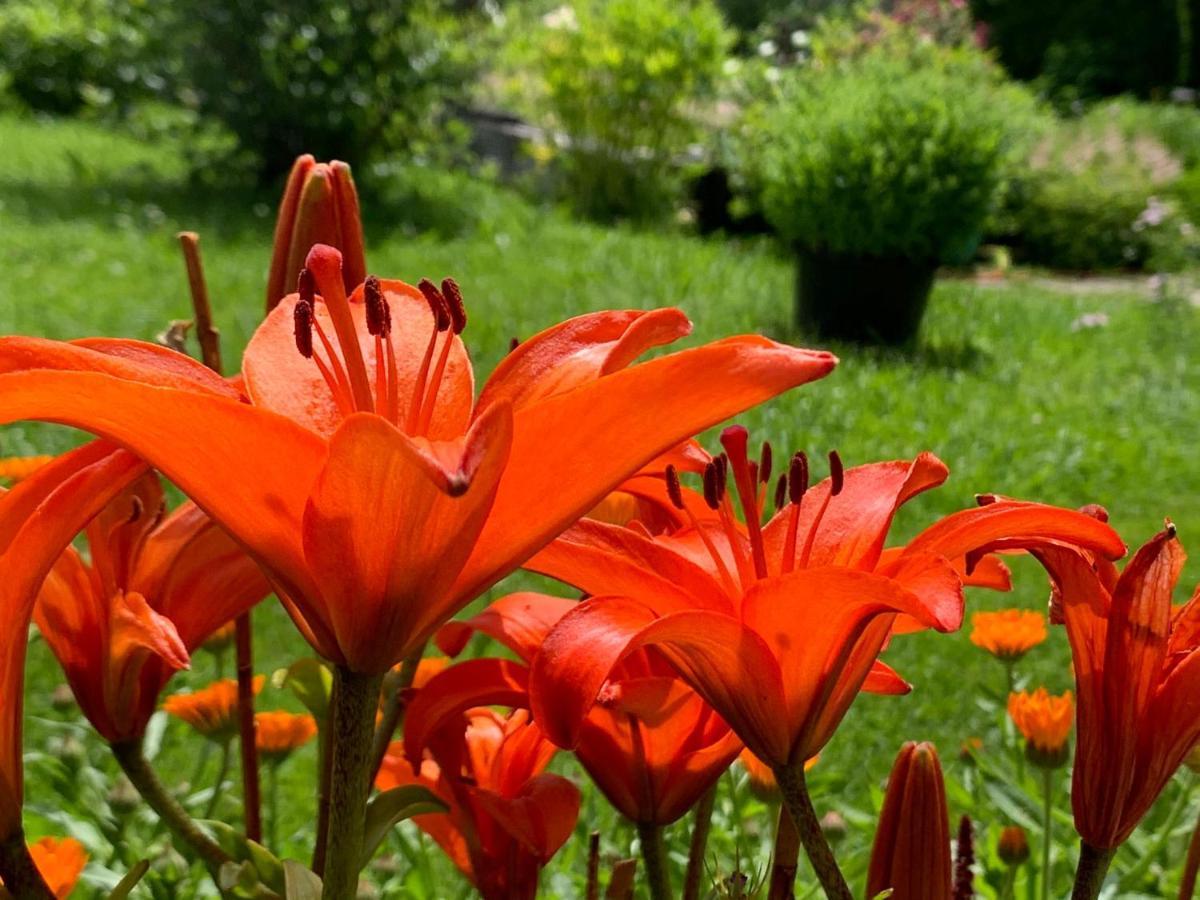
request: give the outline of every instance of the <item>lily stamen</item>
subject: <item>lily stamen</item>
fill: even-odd
[[[428,386],[415,433],[422,434],[428,430],[435,405],[437,393],[440,388],[448,361],[454,335],[461,334],[466,324],[465,306],[461,292],[456,282],[450,278],[445,278],[442,283],[441,296],[450,319],[450,327]]]
[[[333,248],[319,244],[312,248],[306,260],[306,269],[310,272],[332,321],[341,351],[341,361],[345,365],[355,409],[364,412],[373,412],[375,406],[365,363],[359,344],[357,331],[343,283],[341,254]]]
[[[802,500],[808,488],[810,474],[807,456],[803,451],[798,451],[791,460],[787,477],[788,498],[792,507],[789,514],[788,527],[783,556],[782,572],[787,573],[794,571],[796,552],[797,533]]]
[[[433,329],[418,372],[406,420],[406,430],[411,434],[415,433],[422,409],[426,385],[439,334],[448,330],[451,322],[445,299],[435,285],[427,279],[421,279],[417,287],[428,302],[433,318]],[[446,344],[452,340],[448,334]]]
[[[700,524],[691,510],[684,502],[677,470],[673,464],[668,464],[665,471],[668,495],[673,505],[685,514],[693,530],[697,533],[714,563],[718,572],[731,596],[735,596],[739,593],[737,585],[715,545]],[[707,486],[709,479],[709,468],[705,468],[705,482]],[[715,487],[717,481],[714,477],[713,482]],[[706,486],[706,503],[708,490]],[[708,467],[714,467],[711,462]]]
[[[800,566],[804,568],[808,566],[814,542],[821,523],[832,499],[840,493],[844,485],[844,469],[840,456],[836,450],[831,450],[829,454],[830,472],[830,491],[826,495],[810,528],[799,562]]]
[[[747,459],[748,432],[744,427],[735,425],[727,428],[722,432],[720,440],[727,453],[740,499],[752,552],[755,572],[758,578],[765,578],[768,574],[765,550],[762,536],[758,492],[758,466]],[[769,471],[770,453],[768,448],[764,453],[764,460]]]

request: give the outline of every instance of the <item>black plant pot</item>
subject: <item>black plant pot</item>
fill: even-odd
[[[938,264],[927,260],[835,254],[800,248],[798,252],[798,268],[796,286],[796,317],[799,328],[815,337],[873,344],[900,345],[911,343],[916,338]]]

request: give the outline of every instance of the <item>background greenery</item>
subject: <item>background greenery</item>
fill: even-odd
[[[934,450],[954,473],[948,485],[911,503],[901,514],[893,538],[902,541],[938,514],[971,505],[974,492],[993,491],[1068,505],[1102,502],[1123,534],[1140,543],[1170,514],[1188,547],[1200,536],[1200,464],[1194,451],[1200,408],[1200,318],[1185,302],[1152,302],[1134,287],[1102,296],[1016,277],[1004,286],[945,280],[935,290],[923,341],[907,355],[836,346],[843,363],[829,379],[793,392],[741,418],[757,438],[819,456],[835,446],[850,464]],[[0,332],[68,338],[101,333],[151,339],[171,320],[191,315],[174,232],[198,229],[227,358],[234,361],[260,317],[275,194],[191,186],[184,145],[161,141],[150,145],[104,127],[77,122],[41,122],[0,116],[0,144],[11,149],[0,175]],[[370,268],[405,279],[452,274],[463,284],[472,317],[466,337],[478,372],[490,372],[514,335],[524,337],[569,315],[606,307],[682,305],[697,325],[689,344],[749,330],[799,342],[787,323],[792,264],[766,239],[726,240],[578,223],[554,209],[534,207],[515,194],[451,176],[418,195],[398,173],[395,192],[437,208],[469,189],[485,214],[480,222],[464,214],[437,231],[416,231],[437,218],[406,207],[408,228],[391,224],[397,208],[364,192]],[[936,741],[951,777],[951,814],[971,810],[977,818],[985,867],[998,865],[990,848],[1003,824],[1026,824],[1037,847],[1036,783],[1017,775],[1000,728],[1004,669],[969,643],[967,631],[899,638],[885,655],[916,687],[908,698],[861,697],[812,774],[818,808],[838,812],[848,825],[838,853],[855,879],[864,871],[883,779],[902,740]],[[94,854],[86,881],[94,890],[144,855],[156,859],[145,896],[185,898],[208,890],[198,870],[187,875],[144,811],[127,815],[111,761],[74,710],[51,704],[62,675],[43,644],[34,642],[27,683],[29,824],[33,833],[75,833]],[[1168,818],[1178,798],[1192,797],[1171,828],[1146,828],[1118,858],[1123,897],[1170,895],[1199,800],[1183,775],[1156,809],[1152,825]],[[711,851],[714,877],[764,865],[771,816],[736,774],[724,779]],[[468,893],[441,855],[406,825],[370,877],[385,897],[444,898]],[[311,747],[284,765],[280,803],[284,853],[304,860],[313,812]],[[194,775],[200,740],[177,722],[165,724],[156,766],[198,811],[207,793],[185,785]],[[255,611],[259,671],[269,673],[309,651],[271,600]],[[1019,681],[1063,691],[1071,683],[1065,635],[1057,629],[1019,668]],[[19,426],[0,430],[0,455],[58,451],[79,440],[79,434],[48,426]],[[636,837],[588,790],[579,831],[601,830],[606,858],[629,855]],[[1044,607],[1048,587],[1037,567],[1020,564],[1012,597],[974,592],[968,608]],[[543,876],[546,896],[579,896],[586,840],[571,841]],[[1073,862],[1065,782],[1059,781],[1056,889],[1065,892]],[[193,671],[179,675],[173,689],[205,684],[215,674],[211,660],[198,654]],[[992,773],[984,782],[957,754],[963,740],[983,738],[978,764]],[[218,816],[237,822],[240,794],[235,783],[218,806]],[[298,707],[287,693],[267,688],[259,708]],[[672,864],[679,868],[687,825],[674,828]],[[1198,556],[1184,570],[1184,587],[1200,581]],[[559,766],[584,784],[586,776],[565,757]],[[517,575],[499,590],[542,583]]]

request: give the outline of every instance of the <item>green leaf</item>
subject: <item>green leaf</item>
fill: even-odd
[[[278,670],[274,673],[271,680],[274,687],[290,689],[300,701],[314,716],[319,726],[323,726],[327,718],[333,679],[332,672],[326,664],[314,658],[306,658],[296,662],[287,668]]]
[[[405,785],[376,795],[367,803],[362,866],[367,864],[387,835],[396,824],[415,815],[446,812],[448,808],[439,798],[427,789],[418,785]]]
[[[285,887],[285,900],[320,900],[322,889],[322,881],[316,874],[301,864],[293,860],[285,860],[283,864]]]
[[[150,865],[149,860],[143,859],[133,866],[108,895],[108,900],[124,900],[145,875],[149,869]]]

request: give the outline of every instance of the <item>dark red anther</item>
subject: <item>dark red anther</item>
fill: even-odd
[[[311,305],[315,304],[315,280],[310,272],[307,268],[303,268],[298,272],[297,283],[297,291],[301,301],[305,301]]]
[[[974,495],[977,506],[982,507],[994,504],[999,500],[998,496],[992,493],[983,493]]]
[[[792,503],[800,503],[809,486],[809,468],[807,455],[801,451],[793,455],[789,465],[788,482],[789,498]]]
[[[382,336],[388,334],[390,323],[390,313],[378,277],[369,274],[364,282],[364,302],[366,309],[366,319],[368,334]]]
[[[729,463],[729,459],[724,453],[714,459],[716,467],[718,491],[718,496],[723,497],[727,488]]]
[[[295,305],[293,314],[294,320],[294,335],[297,348],[302,356],[309,359],[313,358],[313,307],[310,302],[301,298]]]
[[[672,504],[678,509],[684,509],[684,504],[681,486],[677,471],[673,464],[668,464],[665,470],[665,477],[667,493]]]
[[[774,498],[776,510],[782,509],[788,503],[788,477],[786,473],[781,473],[777,482]]]
[[[839,495],[844,485],[844,470],[841,458],[836,450],[829,451],[829,458],[831,485],[831,496]]]
[[[1173,521],[1169,519],[1164,519],[1164,531],[1168,539],[1175,539],[1177,535],[1177,527]]]
[[[451,323],[450,316],[445,298],[435,285],[430,280],[422,278],[418,284],[418,288],[427,301],[436,322],[437,330],[442,333],[449,328]]]
[[[510,340],[509,352],[512,353],[519,347],[521,342],[520,339],[515,336],[513,336]]]
[[[720,466],[714,461],[706,465],[703,478],[703,486],[705,502],[713,510],[719,509],[723,492],[720,482]]]
[[[770,482],[772,473],[773,455],[771,446],[768,441],[764,441],[760,453],[760,457],[758,465],[758,472],[761,483],[766,484]]]
[[[137,522],[142,516],[144,512],[144,505],[140,498],[136,497],[132,497],[132,505],[131,514],[128,520],[127,524],[131,524]]]
[[[464,299],[459,284],[452,278],[448,277],[442,280],[441,289],[442,293],[446,300],[453,328],[455,334],[461,334],[465,328],[467,322]]]

